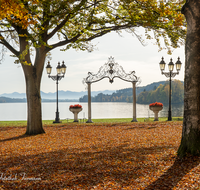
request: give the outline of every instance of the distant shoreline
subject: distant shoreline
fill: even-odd
[[[0,103],[27,103],[27,99],[23,98],[24,99],[16,98],[0,97]],[[79,100],[77,99],[59,99],[58,102],[79,102]],[[41,99],[42,102],[55,102],[58,100],[54,99]]]
[[[57,101],[60,102],[76,102],[81,104],[82,103],[89,103],[87,102],[81,102],[77,99],[71,100],[64,100],[61,99]],[[58,100],[52,99],[48,99],[50,100],[46,99],[44,99],[43,98],[42,103],[54,103]],[[0,100],[0,104],[9,103],[27,103],[26,98],[25,101],[19,101],[5,102],[1,102]],[[133,104],[129,102],[97,102],[93,101],[95,102],[92,101],[91,103],[122,103]],[[178,104],[174,103],[176,104],[172,104],[172,106],[179,105],[183,105],[183,103],[176,103]],[[150,104],[137,103],[136,101],[136,104],[144,105],[148,105]],[[166,107],[168,107],[168,104],[162,104]],[[22,98],[21,100],[23,100]]]

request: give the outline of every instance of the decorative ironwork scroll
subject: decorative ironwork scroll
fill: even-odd
[[[138,82],[138,78],[135,75],[135,71],[130,72],[129,74],[125,73],[125,72],[122,66],[121,66],[117,63],[114,60],[114,56],[113,58],[112,56],[108,58],[108,62],[101,66],[97,74],[93,74],[92,72],[88,72],[88,77],[83,79],[83,82],[86,83],[92,83],[97,82],[105,78],[108,78],[110,83],[112,83],[114,82],[114,78],[116,78],[116,77],[128,82]]]
[[[167,78],[171,78],[169,77],[173,78],[178,74],[180,73],[178,72],[163,72],[160,74],[164,74]]]
[[[57,74],[58,75],[51,76],[49,75],[48,77],[55,81],[60,81],[63,77],[64,79],[64,75],[61,76]]]
[[[102,67],[101,66],[97,74],[94,74],[90,72],[88,72],[88,77],[83,79],[83,83],[86,83],[88,87],[88,119],[87,123],[92,123],[91,114],[91,84],[95,82],[97,82],[103,79],[104,78],[108,78],[110,83],[113,83],[114,79],[115,78],[117,77],[125,81],[130,82],[132,83],[133,87],[133,118],[132,122],[137,122],[136,115],[136,84],[139,80],[139,78],[135,76],[135,71],[130,72],[129,74],[125,73],[124,69],[117,63],[115,63],[114,59],[115,58],[111,56],[108,60],[107,64],[106,62]]]

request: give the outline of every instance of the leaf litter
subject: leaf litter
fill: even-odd
[[[45,134],[30,136],[25,136],[25,127],[14,127],[0,128],[1,153],[0,162],[0,189],[62,189],[101,189],[131,189],[135,190],[140,189],[150,190],[161,189],[179,189],[183,190],[200,188],[200,158],[188,156],[182,160],[178,158],[176,153],[180,144],[182,129],[182,122],[177,121],[175,122],[154,122],[122,123],[114,123],[80,124],[74,123],[51,125],[44,125]]]

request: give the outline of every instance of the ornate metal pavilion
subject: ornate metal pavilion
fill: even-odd
[[[119,65],[119,64],[115,62],[114,57],[112,57],[112,56],[108,58],[108,62],[101,66],[97,74],[94,74],[90,72],[88,72],[88,76],[87,77],[83,79],[83,83],[86,83],[88,86],[88,119],[87,123],[92,123],[91,112],[91,84],[99,81],[105,78],[108,78],[110,83],[112,83],[114,82],[114,78],[119,78],[127,82],[131,82],[133,87],[133,118],[132,122],[136,122],[137,121],[136,116],[136,83],[138,82],[139,78],[135,75],[135,71],[131,71],[128,75],[124,70],[123,67]]]

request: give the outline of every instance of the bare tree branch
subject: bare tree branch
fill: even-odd
[[[56,27],[55,28],[50,34],[48,34],[45,40],[46,41],[48,41],[51,37],[55,35],[56,33],[57,32],[62,28],[69,19],[70,18],[70,14],[68,14],[66,18]]]
[[[51,37],[55,35],[56,33],[57,32],[61,29],[70,18],[73,13],[71,13],[73,12],[69,13],[63,21],[56,27],[55,28],[50,34],[48,34],[46,39],[44,40],[48,41]],[[78,9],[79,10],[83,4],[84,5],[87,1],[88,0],[82,0],[74,9],[74,10]]]
[[[20,52],[14,49],[4,38],[0,33],[0,44],[1,44],[7,47],[14,55],[19,56],[20,54]]]
[[[74,42],[82,35],[80,34],[77,35],[71,39],[69,40],[67,39],[63,41],[61,41],[55,44],[51,45],[50,46],[52,47],[47,47],[47,51],[49,51],[58,47],[65,45],[69,43]]]
[[[7,30],[1,31],[0,29],[0,33],[13,32],[16,30]]]

